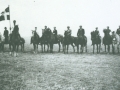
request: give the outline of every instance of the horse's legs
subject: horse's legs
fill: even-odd
[[[113,43],[112,46],[112,53],[114,54],[115,47]]]
[[[1,49],[4,53],[4,42],[1,46]]]
[[[79,45],[77,45],[77,53],[79,53]]]
[[[75,51],[75,46],[72,44],[71,44],[73,48],[74,53]]]
[[[110,53],[110,45],[108,45],[108,53]]]
[[[35,52],[35,47],[36,49],[35,44],[33,44],[34,50],[34,54]]]
[[[43,54],[43,44],[41,42],[41,46],[42,52]]]
[[[93,43],[93,53],[94,55],[94,50],[95,46]]]
[[[38,53],[38,44],[36,44],[36,53]]]
[[[51,44],[51,54],[53,51],[53,44]]]
[[[98,52],[98,44],[96,44],[97,48],[97,54]]]
[[[105,53],[106,51],[106,45],[104,45],[105,47]]]
[[[23,44],[23,52],[24,50],[24,42]]]
[[[85,47],[86,49],[86,53],[87,51],[87,43]]]
[[[44,53],[45,51],[45,43],[44,45]]]
[[[99,52],[100,54],[101,45],[100,43],[99,46]]]
[[[64,45],[63,49],[64,47],[64,55],[66,51],[66,45]]]
[[[67,52],[68,54],[69,45],[67,45]]]
[[[59,51],[57,52],[60,52],[60,48],[61,48],[60,42],[58,43],[59,47]]]
[[[47,52],[49,52],[49,44],[47,44]]]
[[[64,53],[64,44],[62,44],[63,51]]]
[[[119,44],[117,44],[117,49],[119,54]]]
[[[81,53],[83,53],[83,50],[84,46],[82,44],[81,46]]]

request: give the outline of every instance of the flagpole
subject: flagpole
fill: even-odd
[[[10,20],[11,18],[9,18],[10,29],[10,35],[11,33],[11,24]],[[10,17],[10,5],[8,5],[9,9],[9,17]]]

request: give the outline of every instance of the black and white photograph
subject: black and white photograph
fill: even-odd
[[[0,0],[0,90],[120,90],[120,0]]]

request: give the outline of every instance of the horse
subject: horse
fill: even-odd
[[[94,55],[95,44],[97,47],[97,53],[100,53],[101,43],[101,37],[98,35],[93,31],[92,33],[91,31],[91,39],[93,47],[93,53]],[[98,47],[99,47],[99,48],[98,49]]]
[[[56,36],[52,33],[50,29],[48,28],[44,33],[42,37],[41,38],[42,51],[43,53],[43,44],[44,46],[44,51],[45,49],[45,43],[48,47],[47,51],[49,51],[49,46],[50,48],[50,52],[53,52],[53,46],[54,44],[58,44],[59,48],[58,52],[60,52],[61,44],[63,40],[63,36],[59,34]]]
[[[111,32],[105,29],[102,31],[104,32],[103,43],[105,47],[105,53],[106,51],[106,46],[108,46],[108,53],[110,53],[110,45],[112,45],[112,38],[110,34],[109,33]]]
[[[18,56],[18,50],[20,39],[20,34],[17,32],[16,32],[18,28],[17,25],[15,26],[10,38],[10,44],[9,45],[13,47],[12,51],[15,57]],[[16,31],[15,32],[15,30],[16,30]]]
[[[114,55],[115,51],[115,45],[117,45],[117,48],[119,54],[119,52],[120,40],[120,35],[115,33],[113,30],[112,35],[112,51]]]
[[[77,43],[75,41],[75,37],[71,36],[68,35],[67,31],[64,32],[64,37],[62,42],[63,46],[63,51],[65,55],[66,51],[66,45],[67,47],[67,54],[68,52],[69,46],[70,44],[73,48],[74,53],[75,52],[75,48],[74,44]]]
[[[38,45],[40,41],[40,38],[38,34],[34,31],[33,32],[32,31],[33,35],[31,39],[32,43],[33,43],[34,53],[37,53],[38,51]]]
[[[23,53],[24,49],[25,39],[22,37],[21,36],[19,44],[21,46],[21,50]],[[18,48],[19,48],[19,47],[18,46]]]
[[[76,41],[77,47],[77,53],[79,53],[79,45],[81,45],[81,49],[80,47],[81,50],[81,52],[82,54],[85,46],[86,48],[86,53],[87,51],[87,37],[83,35],[81,34],[83,33],[78,32],[77,43]]]
[[[40,41],[42,53],[43,53],[43,45],[44,47],[44,53],[45,51],[45,45],[47,45],[47,53],[49,50],[49,44],[45,37],[41,36],[43,37],[40,37]]]

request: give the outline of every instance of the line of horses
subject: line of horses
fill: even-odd
[[[58,52],[60,52],[62,46],[64,54],[65,53],[68,53],[69,47],[70,44],[73,48],[73,52],[75,52],[75,47],[77,47],[77,53],[83,53],[85,47],[85,51],[87,52],[87,38],[88,37],[81,35],[77,37],[71,36],[67,36],[67,34],[65,31],[64,36],[59,34],[57,36],[57,41],[56,38],[54,35],[50,30],[49,33],[45,34],[41,37],[40,37],[34,33],[32,38],[32,42],[34,50],[34,53],[37,53],[38,51],[38,45],[41,45],[41,48],[42,52],[45,52],[45,45],[47,45],[47,52],[49,52],[53,53],[53,46],[54,44],[58,44],[59,47]],[[93,49],[93,54],[95,51],[94,52],[95,48],[96,45],[97,49],[97,53],[100,53],[102,43],[105,47],[105,52],[108,51],[106,52],[110,53],[110,45],[112,45],[112,52],[115,53],[115,45],[117,45],[117,49],[119,54],[120,38],[120,36],[114,33],[113,32],[111,36],[109,33],[103,33],[105,34],[103,38],[102,38],[98,35],[95,34],[95,32],[91,32],[91,38]],[[17,55],[13,55],[16,56],[18,55],[18,49],[20,45],[21,47],[21,51],[25,51],[24,50],[25,39],[23,38],[18,39],[18,37],[13,35],[11,38],[11,34],[9,35],[9,39],[8,43],[2,42],[0,42],[0,50],[4,51],[4,46],[5,44],[9,44],[10,54],[12,54],[11,52],[15,53]],[[107,49],[106,51],[106,47],[108,47]]]
[[[34,52],[37,53],[38,49],[38,46],[40,43],[41,47],[43,53],[45,50],[45,45],[47,45],[47,51],[53,52],[53,46],[54,44],[58,44],[59,48],[58,52],[59,51],[60,52],[61,45],[62,45],[63,51],[64,53],[68,53],[69,47],[70,44],[73,48],[73,52],[75,52],[75,47],[77,47],[77,53],[83,53],[85,47],[85,51],[87,52],[87,37],[80,34],[80,36],[76,37],[72,36],[68,36],[66,31],[64,34],[64,36],[60,35],[61,34],[57,35],[57,40],[56,40],[54,35],[49,29],[49,32],[48,33],[43,35],[42,37],[37,37],[34,33],[33,44],[34,48]],[[117,49],[119,54],[120,40],[120,35],[115,34],[117,33],[112,33],[112,35],[109,34],[109,32],[104,32],[104,37],[102,38],[94,32],[91,32],[91,39],[93,48],[93,52],[94,54],[95,46],[97,47],[97,53],[100,53],[102,43],[105,47],[105,52],[111,53],[110,52],[110,44],[112,47],[112,52],[115,53],[115,45],[117,45]],[[107,51],[106,49],[107,46]],[[43,48],[44,46],[44,50]],[[49,49],[50,47],[50,51]]]

